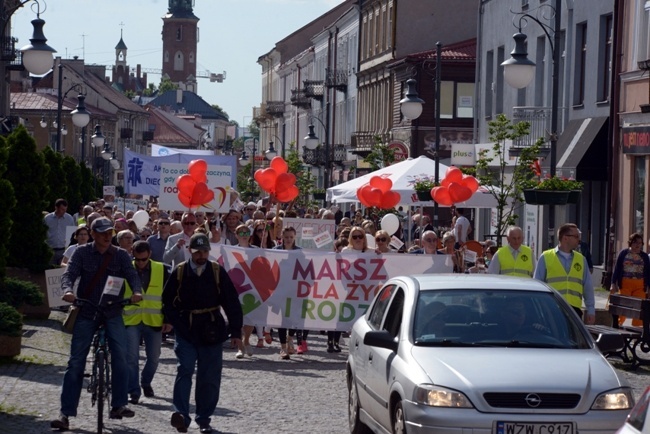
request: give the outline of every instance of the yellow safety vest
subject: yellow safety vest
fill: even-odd
[[[557,255],[555,249],[550,249],[542,253],[545,262],[546,270],[546,282],[563,296],[571,306],[578,308],[582,307],[584,264],[583,254],[573,251],[573,259],[568,275]]]
[[[506,246],[500,248],[497,252],[498,259],[500,267],[500,274],[525,277],[532,277],[533,272],[532,249],[526,246],[522,245],[519,248],[519,253],[516,260],[513,256],[510,247]]]
[[[162,327],[164,317],[162,313],[162,297],[163,287],[164,267],[162,263],[154,261],[150,261],[151,265],[151,275],[149,284],[147,290],[142,293],[143,299],[136,305],[126,305],[123,312],[124,325],[129,326],[137,325],[142,322],[146,325],[154,327]],[[129,285],[125,280],[126,287],[125,294],[125,298],[130,298],[133,293]]]

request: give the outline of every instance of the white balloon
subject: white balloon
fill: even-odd
[[[376,248],[374,236],[370,234],[366,234],[365,237],[366,235],[367,244],[369,249],[374,249]]]
[[[144,210],[139,210],[133,215],[132,219],[136,224],[138,228],[139,229],[143,229],[141,228],[145,227],[149,220],[149,214]]]
[[[382,218],[381,223],[381,229],[386,231],[391,235],[395,234],[399,228],[399,219],[395,214],[389,213]]]

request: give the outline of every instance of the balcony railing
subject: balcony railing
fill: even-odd
[[[329,147],[329,160],[327,157],[324,146],[320,146],[312,150],[304,148],[303,151],[303,159],[304,163],[315,166],[328,166],[332,164],[339,164],[347,160],[347,151],[345,145],[341,144],[336,144]]]
[[[375,138],[378,137],[384,143],[388,143],[390,140],[390,135],[385,133],[381,134],[373,132],[359,131],[352,134],[351,139],[351,147],[350,152],[351,152],[360,156],[365,156],[369,154],[372,150],[376,143]]]
[[[307,109],[311,108],[311,99],[306,96],[304,90],[300,89],[291,89],[292,95],[290,99],[293,106],[300,108]]]
[[[322,100],[324,93],[324,80],[304,80],[303,82],[304,88],[304,92],[306,97],[315,99]]]
[[[2,36],[0,39],[0,60],[5,61],[12,61],[16,59],[16,53],[15,44],[17,40],[16,38],[9,36]]]
[[[347,90],[349,70],[347,69],[334,69],[326,68],[326,76],[325,85],[329,88],[335,88],[340,91],[345,91]]]
[[[285,101],[266,101],[266,112],[267,116],[272,117],[282,117],[284,113],[285,109]]]
[[[512,155],[518,155],[524,149],[534,145],[539,138],[543,136],[546,140],[541,149],[542,153],[550,152],[550,143],[548,139],[551,132],[550,127],[550,123],[551,109],[547,107],[513,107],[513,123],[525,121],[530,123],[530,133],[527,135],[514,140],[510,153]]]

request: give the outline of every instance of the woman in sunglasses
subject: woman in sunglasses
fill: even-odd
[[[375,234],[375,243],[376,247],[375,250],[377,254],[393,252],[389,244],[391,240],[391,238],[387,231],[383,230],[378,230]]]
[[[368,246],[366,238],[366,233],[363,228],[358,226],[351,227],[350,234],[348,240],[348,246],[344,247],[341,252],[344,253],[346,252],[351,253],[358,253],[373,252]]]
[[[263,219],[259,219],[254,222],[252,235],[251,244],[261,248],[271,249],[275,247],[276,245],[272,239],[270,231],[270,227],[267,227],[267,222]]]

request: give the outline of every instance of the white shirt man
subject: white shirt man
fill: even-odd
[[[47,238],[47,243],[54,252],[51,262],[52,265],[59,265],[65,251],[67,245],[66,230],[68,226],[76,227],[75,221],[71,215],[66,212],[69,203],[64,199],[57,199],[55,203],[55,208],[54,212],[48,213],[44,218],[44,224],[48,227]]]
[[[467,242],[470,228],[470,222],[464,215],[464,210],[461,208],[456,208],[456,222],[453,231],[455,238],[457,243],[461,245],[465,244]]]

